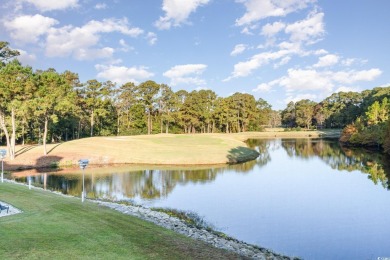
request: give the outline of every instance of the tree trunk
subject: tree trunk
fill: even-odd
[[[25,143],[25,126],[23,122],[22,129],[22,144],[24,147]]]
[[[94,122],[94,112],[92,109],[91,118],[91,123],[90,121],[91,127],[90,135],[92,138],[93,134]]]
[[[119,136],[120,130],[120,114],[118,111],[117,116],[117,136]]]
[[[153,119],[151,115],[150,117],[150,134],[152,134],[153,124]]]
[[[129,112],[129,110],[127,110],[127,118],[126,116],[127,121],[127,125],[126,129],[129,130],[131,126],[131,116]]]
[[[79,121],[78,128],[77,139],[80,139],[81,125],[81,118]]]
[[[167,122],[166,125],[166,134],[170,133],[169,132],[169,122]]]
[[[0,123],[4,133],[6,139],[7,149],[7,155],[8,155],[11,160],[11,147],[9,134],[5,124],[5,116],[0,110]]]
[[[148,110],[148,123],[147,121],[148,135],[152,134],[151,133],[151,126],[150,128],[151,119],[150,110]]]
[[[47,116],[45,117],[44,130],[43,139],[44,153],[45,157],[47,154],[46,141],[48,129],[48,120]]]
[[[13,159],[15,158],[15,154],[16,136],[16,131],[15,116],[15,112],[13,107],[11,110],[11,118],[12,130],[11,141],[11,145],[10,158]]]

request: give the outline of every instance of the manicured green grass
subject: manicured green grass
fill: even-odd
[[[0,259],[7,259],[236,259],[240,257],[232,253],[214,248],[202,242],[196,241],[137,218],[123,214],[87,201],[82,204],[79,198],[65,197],[46,191],[35,189],[29,191],[27,187],[8,183],[0,183],[0,199],[22,210],[23,213],[0,218]]]

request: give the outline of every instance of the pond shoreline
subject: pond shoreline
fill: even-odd
[[[43,155],[43,145],[33,145],[17,146],[16,157],[13,161],[8,158],[4,160],[4,169],[10,171],[28,169],[73,167],[78,166],[78,159],[89,159],[90,165],[102,166],[127,164],[132,165],[142,164],[147,165],[211,165],[240,163],[256,159],[260,155],[256,151],[247,147],[245,141],[249,139],[273,138],[326,138],[339,136],[340,131],[336,130],[316,131],[276,131],[250,132],[231,134],[166,134],[131,136],[95,137],[80,139],[57,144],[51,144],[47,145],[48,155]]]
[[[120,203],[97,200],[86,199],[86,201],[115,210],[123,214],[130,215],[155,224],[162,227],[191,238],[197,240],[207,243],[217,248],[224,249],[236,253],[245,258],[254,259],[294,260],[301,259],[296,257],[291,257],[276,253],[268,249],[262,248],[258,246],[249,244],[227,236],[218,235],[214,232],[209,231],[203,228],[193,227],[177,217],[171,216],[166,213],[141,206],[125,205]],[[39,187],[31,186],[31,188],[48,192],[61,196],[75,198],[74,196],[63,194],[56,191],[46,190]],[[4,181],[8,183],[29,187],[29,184],[21,183],[11,180],[5,179]],[[21,213],[21,210],[15,209],[17,213]],[[5,214],[5,216],[12,215],[10,214]]]
[[[187,224],[182,220],[173,216],[171,216],[165,213],[141,206],[124,205],[119,203],[96,200],[88,200],[100,205],[111,208],[125,214],[131,215],[153,223],[155,224],[192,238],[193,239],[202,241],[212,245],[214,247],[227,250],[232,251],[244,257],[247,257],[251,259],[275,259],[279,260],[284,259],[298,259],[300,258],[285,256],[274,252],[268,249],[262,248],[258,246],[249,244],[227,236],[220,236],[203,228],[193,227]]]

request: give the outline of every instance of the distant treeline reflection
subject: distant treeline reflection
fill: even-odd
[[[202,169],[168,170],[162,170],[158,169],[121,172],[115,172],[115,168],[110,174],[101,174],[87,173],[85,176],[85,187],[88,198],[93,198],[113,200],[125,200],[139,196],[144,199],[153,199],[165,197],[179,184],[184,185],[190,183],[204,183],[214,181],[217,175],[230,170],[236,173],[241,173],[249,172],[257,164],[256,160],[251,162],[227,167],[219,167]],[[27,182],[30,177],[33,185],[75,196],[80,196],[82,188],[82,180],[79,175],[69,174],[63,175],[57,174],[50,174],[49,172],[34,176],[17,178],[18,181]]]
[[[257,160],[235,165],[197,169],[170,170],[162,169],[134,170],[116,172],[114,167],[109,174],[88,172],[85,176],[85,185],[88,198],[94,198],[112,200],[128,200],[137,197],[144,199],[155,199],[166,197],[177,185],[181,185],[212,182],[216,180],[218,174],[229,174],[249,173],[256,167],[262,167],[271,161],[270,151],[282,147],[290,157],[297,157],[305,159],[316,157],[322,160],[333,169],[351,171],[357,170],[367,174],[369,179],[376,184],[380,184],[390,191],[389,175],[390,171],[390,158],[382,153],[361,149],[356,149],[341,147],[337,141],[318,139],[285,139],[283,140],[249,140],[247,145],[261,153]],[[30,177],[33,185],[57,191],[74,196],[79,196],[82,189],[82,180],[80,174],[56,174],[45,173]],[[28,182],[28,177],[16,179],[20,181]]]
[[[390,190],[390,157],[378,151],[370,150],[360,148],[342,147],[336,140],[316,139],[286,139],[282,140],[252,140],[248,144],[252,147],[258,147],[260,153],[264,148],[267,152],[272,147],[281,145],[290,157],[297,157],[307,159],[314,157],[318,157],[329,165],[332,169],[336,169],[340,171],[344,170],[349,172],[357,170],[362,172],[368,174],[368,178],[376,184],[380,184],[386,189]],[[267,153],[264,154],[265,158]]]

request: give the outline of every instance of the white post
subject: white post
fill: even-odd
[[[2,161],[2,165],[1,176],[1,181],[2,183],[4,179],[3,178],[3,172],[4,174],[3,167],[3,162],[7,152],[6,151],[5,149],[1,149],[0,152],[0,157]]]
[[[84,201],[85,194],[84,185],[84,169],[82,169],[83,174],[82,177],[82,195],[81,193],[82,199],[81,197],[83,203]]]
[[[87,166],[89,162],[89,160],[87,159],[82,159],[78,161],[79,165],[82,170],[82,188],[81,199],[83,203],[85,199],[85,183],[84,170]]]
[[[29,188],[31,191],[31,176],[28,177]]]
[[[1,181],[3,184],[3,157],[2,159],[2,166],[1,177]]]

